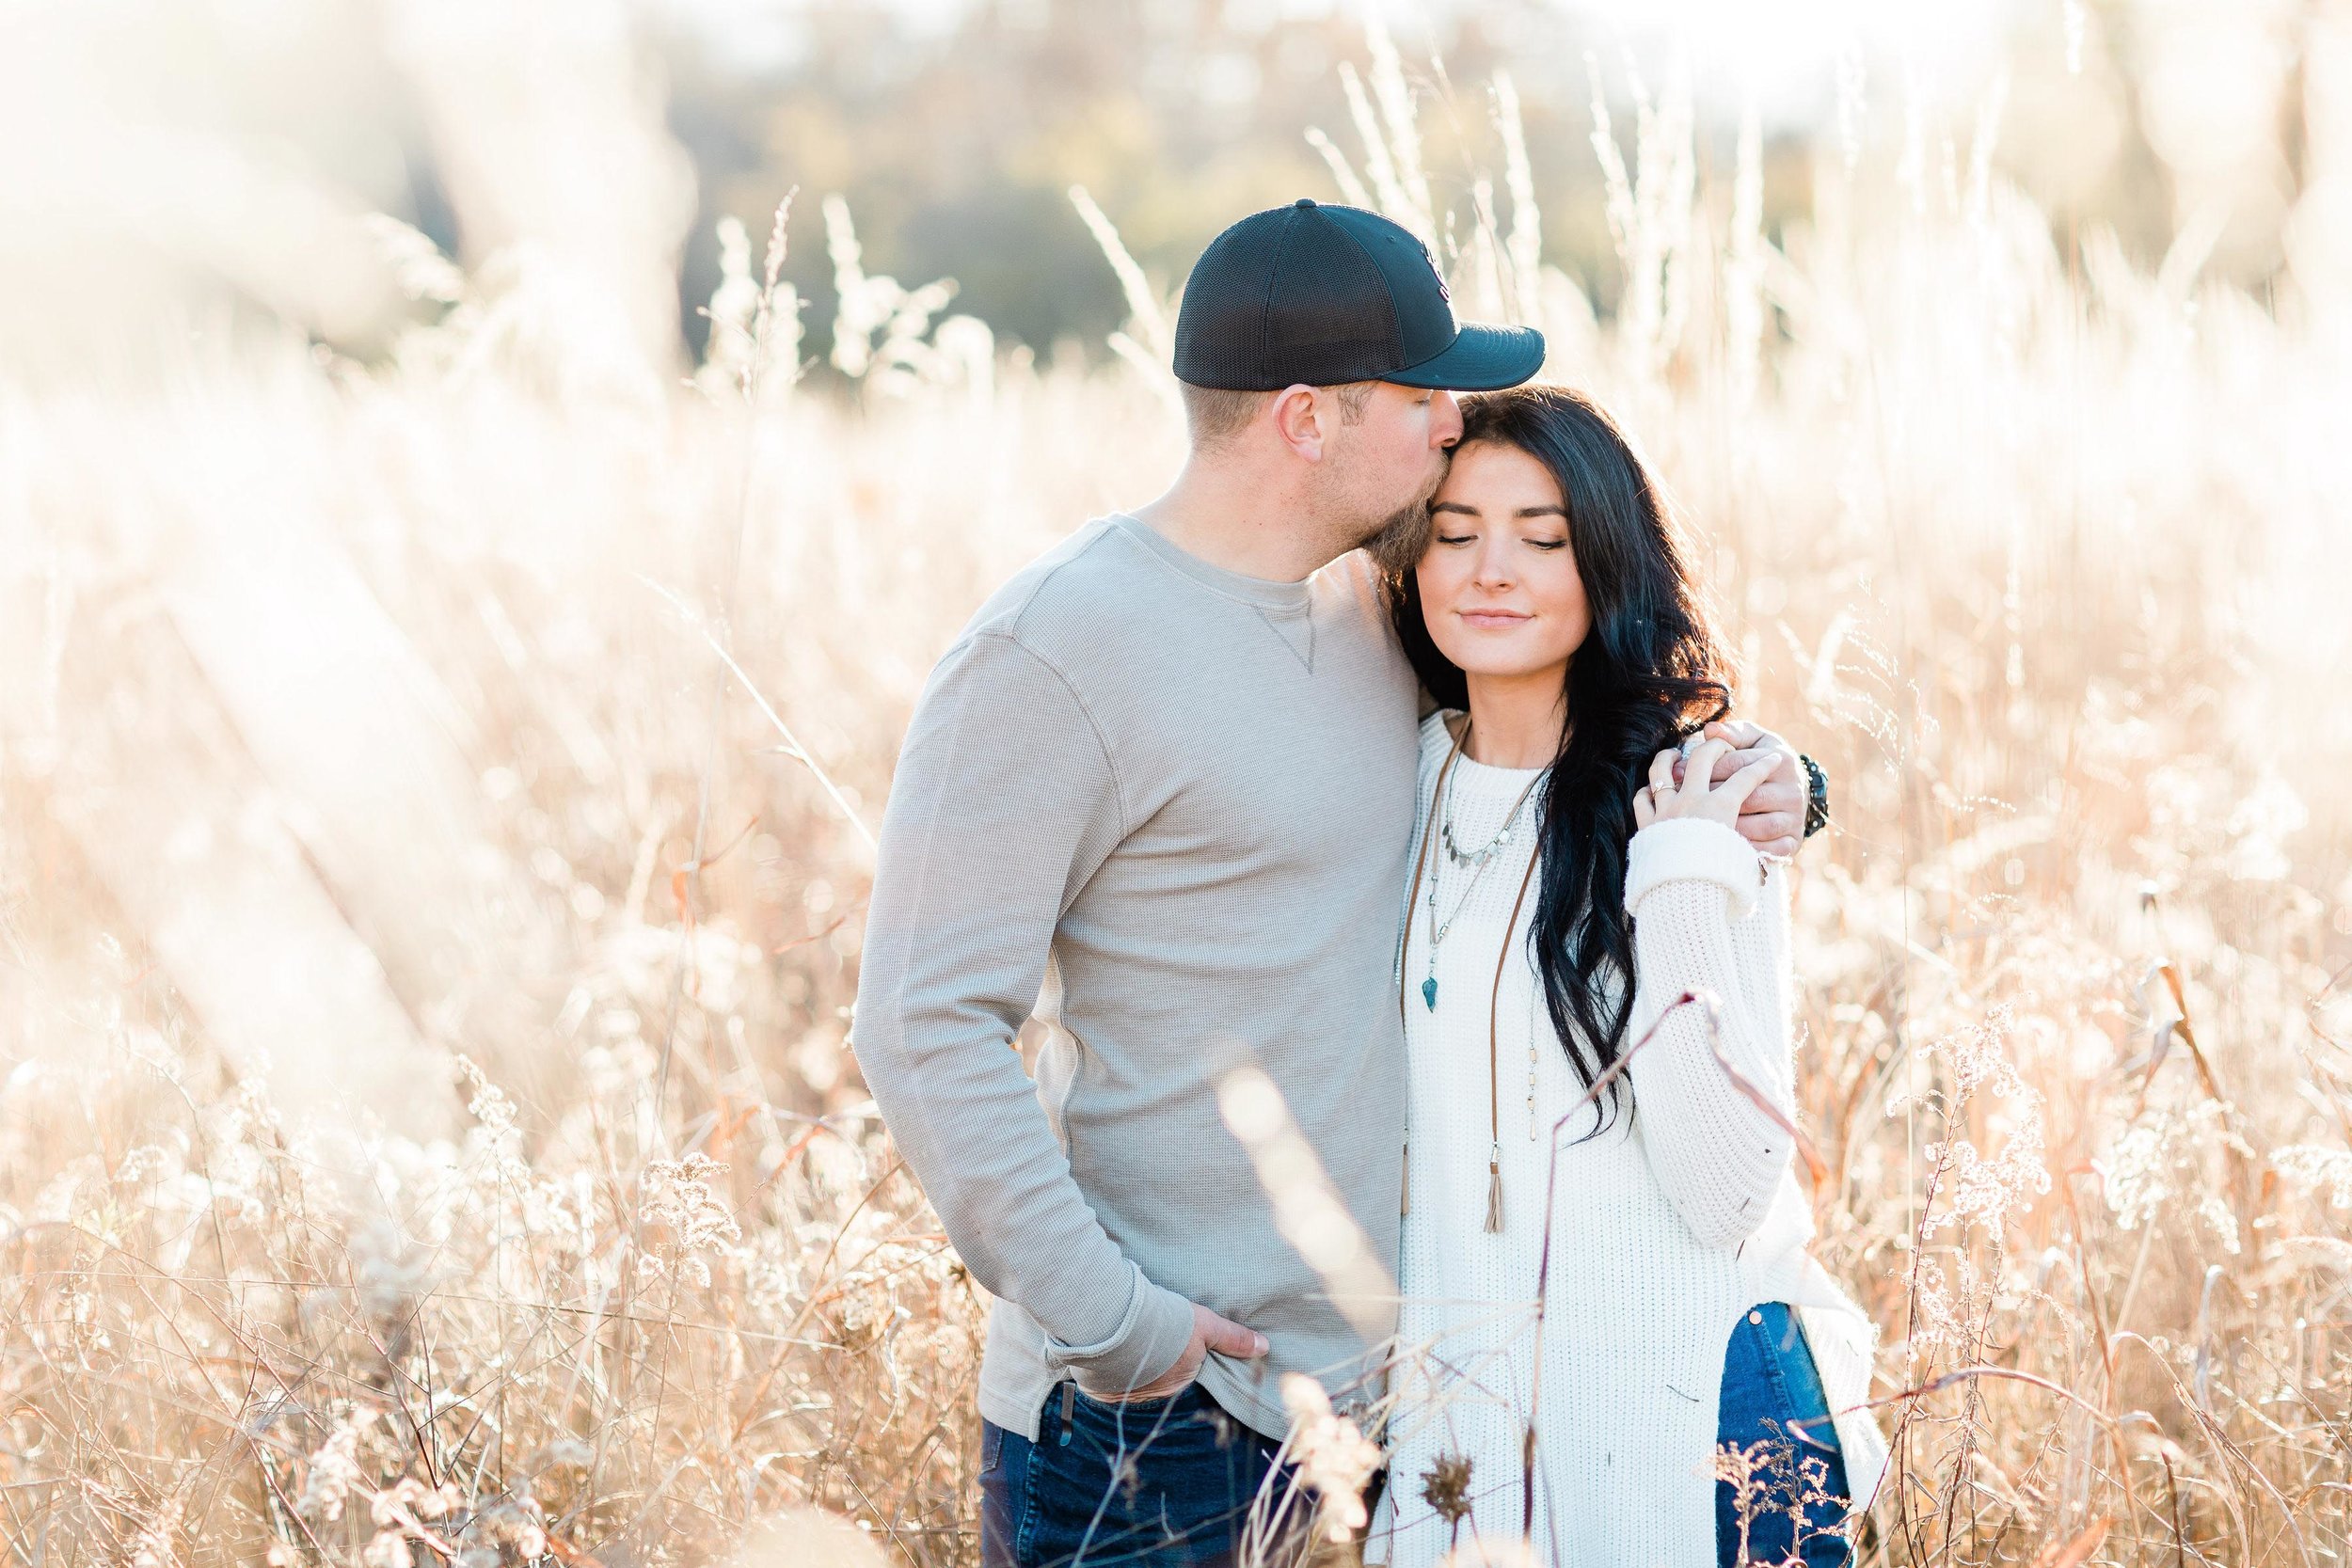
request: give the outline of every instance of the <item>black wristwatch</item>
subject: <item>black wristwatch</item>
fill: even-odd
[[[1825,772],[1818,762],[1806,754],[1799,753],[1798,760],[1807,781],[1807,795],[1802,836],[1809,838],[1827,826],[1830,818],[1828,783]]]

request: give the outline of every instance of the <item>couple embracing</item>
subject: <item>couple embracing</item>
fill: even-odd
[[[852,1037],[863,1074],[965,1264],[994,1297],[980,1380],[982,1558],[989,1564],[1214,1565],[1297,1542],[1302,1483],[1287,1461],[1282,1378],[1311,1376],[1343,1412],[1381,1417],[1390,1460],[1360,1544],[1369,1561],[1470,1561],[1525,1535],[1535,1561],[1612,1568],[1848,1560],[1842,1527],[1876,1486],[1885,1449],[1866,1411],[1872,1329],[1809,1255],[1810,1208],[1795,1180],[1787,860],[1827,814],[1820,769],[1731,710],[1727,672],[1663,495],[1626,436],[1587,398],[1529,382],[1544,357],[1536,332],[1458,324],[1424,246],[1376,214],[1305,201],[1248,217],[1216,239],[1191,273],[1176,334],[1191,453],[1157,501],[1090,523],[996,592],[937,666],[914,714],[885,816]],[[1299,1227],[1219,1111],[1219,1085],[1242,1069],[1270,1081],[1359,1247],[1393,1284],[1383,1300],[1344,1299],[1293,1243]]]

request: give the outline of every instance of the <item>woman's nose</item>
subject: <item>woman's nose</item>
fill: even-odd
[[[1474,565],[1473,580],[1480,587],[1493,589],[1508,588],[1512,582],[1509,551],[1502,546],[1499,541],[1488,541],[1481,545]]]

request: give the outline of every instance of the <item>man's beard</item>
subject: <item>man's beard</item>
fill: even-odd
[[[1446,470],[1442,466],[1419,497],[1388,515],[1359,541],[1359,546],[1367,550],[1384,572],[1392,575],[1411,570],[1426,548],[1430,503],[1442,483]]]

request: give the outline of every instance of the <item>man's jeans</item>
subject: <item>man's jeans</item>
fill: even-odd
[[[1793,1554],[1805,1568],[1842,1568],[1851,1556],[1845,1539],[1836,1533],[1851,1507],[1851,1490],[1819,1373],[1789,1307],[1775,1303],[1759,1306],[1739,1320],[1727,1345],[1721,1393],[1718,1446],[1735,1445],[1755,1460],[1747,1491],[1746,1552],[1741,1556],[1741,1488],[1729,1481],[1718,1481],[1717,1515],[1719,1568],[1734,1568],[1738,1563],[1780,1564]]]
[[[1276,1466],[1277,1445],[1233,1420],[1196,1386],[1168,1399],[1119,1404],[1095,1402],[1063,1383],[1044,1402],[1037,1442],[984,1421],[981,1476],[981,1544],[984,1568],[1227,1568],[1236,1562],[1253,1500]],[[1279,1500],[1290,1476],[1286,1466],[1272,1495]]]

